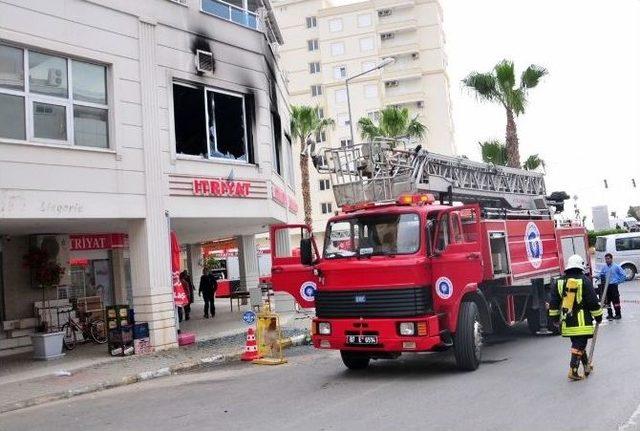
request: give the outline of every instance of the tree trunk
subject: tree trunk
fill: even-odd
[[[301,154],[300,157],[301,184],[302,190],[303,203],[304,211],[304,219],[306,224],[312,228],[312,211],[310,191],[309,176],[309,156],[306,154]]]
[[[521,168],[520,162],[519,147],[516,125],[513,112],[511,109],[507,109],[506,142],[507,162],[507,166],[515,168]]]

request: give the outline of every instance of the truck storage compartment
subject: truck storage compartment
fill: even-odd
[[[506,237],[505,232],[491,232],[489,236],[490,240],[490,248],[493,272],[494,276],[509,275],[509,266],[507,250]]]

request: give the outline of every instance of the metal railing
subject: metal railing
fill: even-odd
[[[220,0],[202,0],[201,7],[203,12],[208,13],[246,27],[258,30],[260,29],[258,14]]]

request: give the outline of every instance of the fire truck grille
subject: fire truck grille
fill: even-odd
[[[316,316],[321,318],[344,317],[367,317],[371,318],[380,317],[412,317],[424,315],[432,310],[432,301],[428,288],[412,288],[342,291],[318,291],[315,298],[316,306]]]

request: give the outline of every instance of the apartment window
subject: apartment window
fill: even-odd
[[[213,0],[202,0],[201,7],[201,11],[238,24],[257,30],[259,26],[257,15],[258,3],[254,0],[229,0],[225,1]]]
[[[330,190],[331,188],[329,179],[320,179],[319,182],[319,190],[323,191],[326,190]]]
[[[337,124],[340,126],[345,127],[349,125],[349,117],[347,113],[341,113],[337,115],[336,120]]]
[[[317,51],[319,48],[319,43],[318,39],[307,40],[308,50],[309,51]]]
[[[330,32],[338,32],[342,31],[343,27],[342,19],[340,18],[334,18],[336,19],[331,19],[329,22],[329,26]]]
[[[343,55],[345,52],[345,46],[344,42],[335,42],[330,45],[330,49],[331,53],[332,56],[336,56]]]
[[[311,93],[313,97],[317,96],[322,95],[322,86],[320,85],[312,85],[311,88]]]
[[[371,37],[366,37],[368,38],[363,38],[359,40],[360,45],[360,49],[362,52],[366,52],[371,51],[374,49],[374,39]]]
[[[380,115],[381,117],[380,111],[370,111],[372,112],[368,112],[367,115],[372,121],[377,122],[380,120]]]
[[[337,91],[336,89],[334,93],[335,97],[335,103],[341,104],[346,102],[347,100],[346,93],[346,89],[338,89]]]
[[[176,150],[178,154],[234,160],[253,163],[251,117],[253,113],[253,98],[248,95],[224,91],[203,86],[179,82],[174,82],[173,87],[174,109],[176,141]]]
[[[344,138],[340,140],[340,144],[341,148],[344,148],[352,146],[352,142],[351,139],[345,138]]]
[[[370,70],[374,69],[377,65],[375,61],[366,61],[362,63],[362,72],[370,71]]]
[[[311,62],[313,63],[309,63],[309,70],[310,74],[320,73],[320,63],[318,62]]]
[[[277,173],[282,176],[283,174],[282,134],[282,127],[280,115],[276,112],[271,112],[273,135],[273,165]]]
[[[316,132],[315,139],[316,142],[318,143],[322,142],[326,142],[326,132],[324,131],[320,131],[322,132]]]
[[[342,65],[344,66],[338,66],[334,68],[334,78],[338,80],[346,79],[347,75],[347,71],[346,66]]]
[[[109,110],[107,102],[106,66],[4,45],[0,45],[0,138],[34,141],[100,148],[109,148],[108,124]]]
[[[317,27],[317,20],[315,16],[310,16],[312,17],[306,17],[306,26],[308,29]]]
[[[371,14],[363,14],[357,16],[358,27],[362,28],[371,26],[372,22],[372,19]]]
[[[320,107],[317,107],[316,110],[318,118],[324,118],[324,109]]]
[[[319,166],[326,167],[328,166],[328,162],[326,157],[324,155],[320,155],[319,158]]]
[[[377,84],[366,84],[368,85],[364,85],[364,97],[368,99],[375,98],[378,96],[378,89]]]
[[[332,213],[332,203],[328,202],[329,203],[321,203],[321,210],[322,214],[328,214]]]

